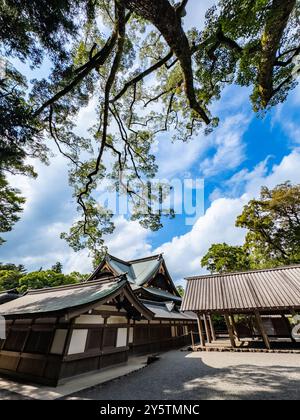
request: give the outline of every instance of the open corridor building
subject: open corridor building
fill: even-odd
[[[286,267],[235,273],[202,276],[187,278],[187,287],[181,309],[183,311],[192,311],[197,313],[201,346],[205,348],[206,344],[216,340],[216,336],[211,317],[223,315],[225,319],[232,348],[235,347],[241,338],[254,339],[262,339],[267,349],[271,348],[271,342],[280,340],[289,342],[294,341],[290,319],[300,311],[300,266]],[[236,323],[238,317],[240,322]]]

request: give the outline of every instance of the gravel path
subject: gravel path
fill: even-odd
[[[70,400],[79,399],[106,400],[130,400],[134,399],[157,400],[192,400],[215,399],[275,399],[300,400],[300,357],[296,354],[235,353],[192,353],[176,351],[172,351],[162,355],[159,361],[141,370],[111,382],[82,391],[65,398]],[[0,390],[0,400],[7,399],[24,399],[20,395],[6,391]]]
[[[162,355],[160,360],[140,371],[106,384],[88,389],[67,397],[67,399],[120,400],[138,399],[155,400],[192,400],[215,399],[287,399],[300,400],[300,356],[295,354],[233,353],[189,353],[177,351],[172,351]]]

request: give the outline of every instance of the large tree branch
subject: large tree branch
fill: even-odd
[[[100,51],[90,58],[88,62],[83,65],[75,71],[76,76],[66,87],[62,89],[51,98],[44,103],[35,113],[34,116],[38,116],[48,107],[53,104],[66,95],[72,91],[76,86],[80,84],[85,77],[93,70],[98,68],[104,64],[112,52],[117,42],[118,38],[118,32],[114,31],[104,46]],[[125,18],[125,24],[127,23],[132,13],[128,13]]]
[[[129,88],[135,85],[149,75],[160,68],[165,64],[172,58],[173,54],[172,50],[166,56],[156,63],[127,82],[121,90],[112,100],[112,102],[116,102],[117,101],[127,92]]]
[[[77,200],[85,212],[86,209],[84,204],[83,197],[88,194],[91,185],[92,185],[94,176],[98,174],[104,151],[107,144],[107,133],[109,121],[109,113],[110,93],[114,83],[121,61],[124,48],[126,19],[125,18],[125,9],[123,5],[120,5],[119,1],[116,0],[115,4],[116,12],[116,30],[118,43],[117,50],[106,84],[105,89],[104,102],[103,117],[102,136],[101,143],[98,155],[96,162],[95,168],[88,176],[88,181],[83,189],[78,196]]]
[[[155,2],[151,0],[123,0],[124,3],[129,10],[136,13],[145,19],[149,20],[161,33],[169,46],[179,60],[184,77],[185,92],[190,106],[207,125],[211,122],[206,112],[197,99],[194,84],[194,78],[192,66],[192,53],[188,39],[182,27],[181,16],[182,10],[174,8],[169,2],[168,0],[155,0]]]
[[[259,90],[263,107],[267,106],[274,93],[273,88],[273,70],[277,60],[277,52],[280,46],[281,40],[291,14],[296,4],[296,0],[273,0],[270,11],[270,14],[267,20],[261,40],[261,49],[262,53],[259,68],[258,80]]]

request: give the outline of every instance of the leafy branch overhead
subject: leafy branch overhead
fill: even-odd
[[[70,180],[81,217],[64,236],[75,250],[87,247],[95,252],[103,246],[103,236],[113,231],[111,211],[97,207],[97,188],[108,180],[118,183],[119,191],[128,193],[134,204],[133,218],[154,230],[161,226],[161,213],[151,213],[151,203],[161,199],[162,194],[150,190],[147,200],[140,192],[157,173],[153,145],[162,132],[168,131],[176,140],[189,141],[204,127],[208,133],[217,125],[218,117],[210,114],[212,102],[219,100],[222,90],[230,84],[252,87],[251,101],[256,112],[262,112],[284,100],[295,85],[299,69],[297,62],[300,53],[299,34],[299,0],[220,0],[218,5],[207,11],[204,28],[185,29],[184,20],[189,11],[187,0],[176,3],[170,0],[55,0],[51,2],[40,0],[25,0],[21,3],[14,0],[0,0],[1,15],[0,34],[1,52],[4,57],[18,59],[36,66],[44,62],[46,57],[53,65],[48,79],[32,81],[30,85],[24,76],[7,61],[0,82],[0,125],[1,177],[8,172],[34,175],[33,169],[27,163],[29,157],[38,158],[46,162],[54,145],[70,164]],[[76,130],[76,119],[80,110],[91,103],[95,104],[96,115],[93,127],[87,127],[87,134],[79,136]]]

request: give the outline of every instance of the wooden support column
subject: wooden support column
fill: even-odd
[[[231,326],[230,318],[228,314],[225,314],[224,316],[228,331],[231,344],[231,345],[234,349],[236,347],[235,338],[232,325]]]
[[[297,342],[296,341],[293,337],[292,332],[292,327],[288,319],[285,315],[286,314],[281,314],[282,318],[286,325],[289,333],[289,336],[293,343]]]
[[[233,328],[234,333],[238,341],[240,341],[239,335],[238,332],[234,318],[234,317],[232,314],[230,317],[230,321]]]
[[[260,331],[264,341],[266,348],[270,350],[271,348],[270,342],[264,326],[262,320],[260,313],[257,311],[255,311],[255,315],[258,327]]]
[[[212,342],[212,338],[209,324],[208,319],[206,314],[204,314],[204,318],[205,330],[206,334],[207,342],[210,343]]]
[[[201,318],[201,314],[198,313],[197,315],[198,319],[198,328],[199,332],[200,344],[202,347],[205,347],[206,343],[205,344],[204,332]]]
[[[216,335],[215,330],[212,319],[211,315],[208,315],[208,317],[211,333],[213,342],[214,341],[216,341]]]

